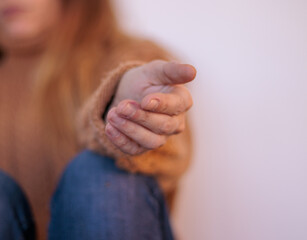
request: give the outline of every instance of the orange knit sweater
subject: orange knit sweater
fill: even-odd
[[[22,187],[30,201],[38,228],[38,236],[40,240],[45,239],[49,217],[49,201],[58,180],[65,167],[71,158],[84,148],[88,148],[99,153],[113,157],[119,167],[132,172],[138,172],[155,176],[160,184],[168,200],[174,192],[180,176],[188,166],[191,150],[189,130],[177,135],[170,137],[167,143],[158,149],[150,151],[138,156],[130,156],[123,153],[114,146],[107,138],[104,131],[105,125],[102,116],[107,105],[116,91],[116,87],[122,75],[131,68],[155,59],[169,59],[168,55],[163,50],[152,43],[147,41],[134,40],[119,43],[107,56],[108,61],[101,68],[103,76],[95,88],[95,92],[80,107],[75,126],[75,135],[67,136],[65,129],[57,129],[60,134],[54,135],[46,134],[40,112],[32,107],[30,92],[33,83],[22,79],[11,81],[0,75],[0,168],[10,174]],[[55,147],[50,145],[51,141],[57,143]],[[72,136],[75,141],[71,141]]]

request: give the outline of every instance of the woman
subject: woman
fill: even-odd
[[[183,84],[194,79],[196,70],[191,66],[168,61],[172,58],[165,52],[151,42],[130,38],[118,30],[108,0],[0,0],[0,170],[0,239],[33,239],[36,231],[39,239],[46,239],[49,219],[49,202],[52,192],[56,191],[52,200],[49,239],[173,239],[160,187],[170,207],[179,177],[187,167],[190,156],[190,142],[188,130],[184,128],[186,111],[192,106],[191,96]],[[88,149],[74,158],[64,172],[64,166],[84,148]],[[34,221],[29,207],[33,209]]]

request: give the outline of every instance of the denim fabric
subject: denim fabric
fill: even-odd
[[[24,240],[30,240],[34,239],[35,233],[35,228],[34,223],[28,202],[24,194],[20,188],[11,177],[0,171],[0,240],[9,240],[13,239]]]
[[[76,157],[67,167],[59,183],[51,203],[51,219],[49,229],[49,240],[100,240],[104,239],[109,240],[163,240],[172,240],[173,236],[168,217],[168,214],[163,196],[154,178],[147,176],[136,174],[132,174],[117,168],[112,159],[104,157],[87,150],[85,150]],[[0,198],[0,203],[5,211],[12,212],[16,209],[21,209],[19,215],[4,213],[0,212],[0,224],[8,227],[2,228],[0,225],[0,239],[34,239],[32,235],[28,235],[28,238],[19,238],[23,235],[26,236],[30,225],[33,231],[33,223],[29,214],[29,209],[24,198],[20,190],[15,206],[10,206],[8,198],[15,198],[16,191],[1,191]],[[11,179],[6,181],[4,189],[12,187]],[[4,234],[12,234],[5,238],[1,238],[2,230]],[[20,189],[14,184],[14,188]]]

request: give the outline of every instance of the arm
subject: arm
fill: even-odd
[[[143,117],[147,110],[144,102],[148,102],[151,98],[159,96],[154,94],[161,92],[156,88],[147,90],[138,96],[137,92],[132,94],[130,89],[127,94],[124,90],[130,87],[124,83],[135,85],[140,85],[132,82],[135,77],[127,77],[129,70],[133,70],[140,66],[144,66],[146,62],[133,62],[129,61],[120,65],[109,73],[102,81],[99,87],[86,103],[79,114],[78,121],[78,133],[83,146],[100,153],[115,158],[118,166],[132,172],[139,172],[152,175],[156,177],[165,192],[171,191],[175,187],[179,177],[187,167],[190,158],[191,148],[190,136],[188,128],[180,130],[180,134],[172,135],[166,138],[162,147],[155,146],[150,150],[146,148],[134,153],[128,152],[115,141],[110,134],[106,134],[106,123],[102,118],[106,110],[108,103],[115,93],[112,105],[116,110],[112,109],[114,115],[116,113],[120,114],[120,106],[124,105],[126,99],[132,99],[137,105],[138,113],[130,120],[134,122]],[[110,120],[112,114],[109,113],[107,119]],[[149,110],[149,115],[153,112]]]

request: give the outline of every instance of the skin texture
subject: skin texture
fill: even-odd
[[[37,71],[42,63],[49,38],[58,27],[63,25],[60,0],[0,0],[0,47],[4,54],[4,58],[0,59],[0,80],[2,93],[0,97],[4,114],[0,114],[5,130],[0,133],[3,146],[1,168],[11,174],[22,186],[29,198],[37,224],[39,239],[44,239],[49,216],[46,208],[48,204],[56,183],[65,166],[78,148],[74,135],[65,134],[70,132],[64,127],[49,138],[45,130],[45,122],[41,120],[43,112],[37,112],[36,107],[32,107],[30,97],[34,81],[38,80]],[[139,110],[127,120],[127,124],[125,129],[110,123],[116,129],[122,134],[117,138],[109,137],[114,144],[118,144],[120,150],[136,154],[153,149],[163,144],[168,137],[181,131],[184,126],[184,118],[185,112],[191,105],[189,94],[182,84],[192,79],[192,77],[175,77],[182,72],[194,70],[181,70],[181,67],[155,61],[127,71],[122,77],[114,99],[115,117],[119,114],[125,115],[126,108],[125,102],[132,102]],[[189,161],[184,158],[188,155],[188,146],[181,149],[184,151],[176,151],[179,145],[190,142],[180,140],[186,135],[182,133],[178,138],[170,139],[165,146],[168,147],[168,143],[174,143],[174,150],[169,152],[149,151],[147,156],[135,156],[136,167],[140,161],[139,168],[145,174],[151,174],[151,172],[159,172],[159,180],[171,205],[178,178],[186,167]],[[4,17],[2,11],[12,5],[22,9],[9,17]],[[153,97],[159,99],[161,105],[155,109],[147,105]],[[119,60],[121,53],[114,51],[112,56],[121,64]],[[124,159],[115,159],[118,164],[121,160],[121,167],[125,169]],[[121,47],[128,52],[127,47],[133,45],[127,42]],[[92,85],[99,82],[99,79],[89,79],[89,82],[93,81]],[[122,133],[126,128],[130,124],[130,132]],[[151,162],[157,162],[156,168],[151,166]],[[59,113],[57,119],[66,118]],[[138,50],[135,55],[129,53],[130,57],[138,56]],[[167,73],[168,77],[163,79],[163,72]],[[135,144],[135,149],[129,147],[129,144]],[[112,117],[112,110],[106,117]],[[75,126],[74,118],[70,125]],[[106,64],[101,63],[103,71]],[[56,92],[57,88],[47,88],[52,90]],[[107,140],[108,147],[112,147]],[[174,160],[171,156],[175,152]],[[103,131],[104,141],[106,136]],[[69,108],[66,114],[70,113]],[[137,49],[134,45],[132,49]],[[164,158],[166,163],[164,167]]]
[[[130,70],[123,75],[116,92],[112,106],[107,115],[107,119],[106,132],[111,142],[124,152],[132,155],[144,153],[146,151],[162,146],[170,135],[177,134],[184,130],[185,122],[185,114],[192,105],[192,99],[190,94],[184,84],[191,81],[195,78],[196,72],[195,68],[190,65],[156,60],[136,68]],[[37,48],[42,49],[45,44],[48,37],[61,21],[61,5],[59,0],[0,0],[0,44],[6,54],[5,58],[0,65],[0,72],[5,73],[6,79],[15,78],[24,78],[25,75],[23,71],[15,71],[23,68],[30,72],[35,71],[36,63],[39,60],[41,51],[36,51]],[[6,11],[10,8],[18,9],[15,13],[8,14]],[[15,75],[20,72],[20,76]]]
[[[156,60],[137,68],[131,70],[126,73],[121,80],[111,109],[108,113],[107,118],[106,132],[112,143],[126,153],[131,155],[140,154],[146,151],[160,147],[166,142],[168,136],[182,132],[185,127],[185,114],[192,105],[192,98],[188,90],[183,84],[191,81],[195,78],[196,72],[195,68],[190,65]]]
[[[61,17],[61,6],[59,0],[0,0],[0,44],[5,51],[9,52],[10,55],[18,53],[27,53],[44,45],[53,29],[58,23]]]

